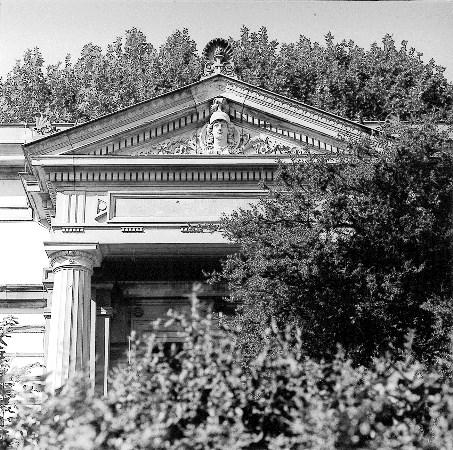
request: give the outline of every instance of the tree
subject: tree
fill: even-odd
[[[415,331],[414,350],[420,357],[433,360],[448,350],[453,323],[452,260],[451,243],[452,233],[451,206],[453,191],[453,159],[448,147],[448,136],[438,132],[435,125],[427,123],[414,127],[399,127],[397,136],[385,133],[379,143],[380,153],[369,149],[372,142],[354,142],[349,144],[358,156],[354,163],[330,164],[319,162],[298,162],[280,167],[278,184],[270,190],[269,196],[250,210],[240,210],[222,220],[226,237],[240,246],[240,252],[225,260],[220,278],[229,282],[232,301],[239,305],[238,311],[243,343],[252,356],[260,349],[260,331],[274,318],[280,326],[290,323],[301,328],[307,354],[314,357],[327,357],[334,354],[339,342],[356,361],[365,363],[391,346],[402,348],[405,336],[411,328]]]
[[[237,73],[239,78],[252,84],[258,86],[273,90],[275,83],[274,76],[275,72],[275,68],[278,63],[278,41],[269,39],[268,33],[266,27],[261,27],[258,32],[251,32],[246,26],[241,27],[241,35],[239,40],[231,42],[235,53],[233,56]]]
[[[384,36],[381,46],[374,42],[368,51],[356,45],[352,40],[336,43],[331,33],[326,34],[324,46],[301,35],[297,43],[280,44],[275,40],[269,40],[266,28],[262,27],[258,33],[251,33],[248,28],[242,27],[240,40],[234,42],[236,67],[239,75],[243,80],[308,103],[354,120],[386,120],[389,115],[399,116],[403,121],[430,113],[440,113],[444,119],[453,108],[453,87],[443,75],[444,69],[436,65],[432,59],[427,65],[421,60],[422,55],[413,48],[408,49],[406,40],[402,42],[398,50],[391,35]]]
[[[6,80],[1,84],[0,122],[20,122],[36,116],[45,111],[48,105],[49,91],[43,70],[44,64],[43,56],[38,48],[26,50],[22,61],[17,61],[11,72],[7,75]]]
[[[123,46],[121,38],[117,38],[114,44],[108,47],[106,57],[109,67],[108,72],[116,77],[110,80],[111,89],[113,89],[118,97],[113,102],[116,108],[118,104],[122,107],[129,106],[156,95],[156,76],[155,69],[157,54],[156,49],[147,41],[146,36],[139,30],[135,28],[127,30]]]
[[[70,55],[67,55],[64,64],[58,63],[47,67],[47,74],[46,81],[49,89],[48,102],[48,106],[46,110],[40,111],[44,114],[53,122],[72,122],[77,114],[77,96],[79,87],[73,65],[72,64]],[[30,120],[31,116],[25,119]]]
[[[83,49],[80,57],[75,64],[74,68],[76,91],[76,106],[77,110],[75,115],[77,120],[88,120],[134,104],[156,94],[155,66],[156,62],[156,51],[152,45],[148,43],[144,34],[135,28],[126,31],[125,39],[118,37],[113,43],[109,45],[104,55],[100,47],[93,44],[87,44]]]
[[[69,54],[63,63],[59,62],[46,68],[39,49],[27,50],[22,60],[18,61],[4,82],[0,83],[0,122],[21,121],[33,122],[38,114],[43,114],[53,121],[83,122],[131,105],[178,87],[198,80],[201,74],[201,66],[195,43],[190,37],[187,29],[174,32],[158,52],[139,29],[133,28],[126,31],[124,38],[118,37],[107,48],[104,53],[100,46],[90,43],[84,46],[78,59],[73,63]]]
[[[238,40],[229,38],[234,50],[233,57],[238,76],[242,80],[355,120],[385,120],[390,116],[397,116],[404,120],[420,117],[424,114],[438,113],[444,120],[453,114],[453,87],[444,76],[444,69],[431,60],[426,65],[414,48],[408,48],[405,40],[398,49],[391,35],[384,36],[381,46],[374,42],[369,49],[360,48],[352,40],[335,42],[333,34],[327,33],[324,44],[313,42],[303,35],[295,43],[282,43],[270,38],[265,26],[254,32],[243,26]],[[73,61],[69,55],[61,62],[46,67],[39,49],[28,50],[0,84],[0,122],[33,121],[41,112],[54,121],[83,121],[91,119],[199,80],[202,73],[202,59],[187,29],[176,30],[157,51],[140,30],[133,28],[113,41],[104,52],[100,46],[90,43],[84,46],[80,56]]]
[[[202,73],[201,60],[198,54],[195,41],[191,39],[187,28],[182,31],[178,30],[168,37],[165,43],[159,50],[157,61],[157,77],[155,81],[156,87],[158,93],[163,93],[194,82],[199,80]]]

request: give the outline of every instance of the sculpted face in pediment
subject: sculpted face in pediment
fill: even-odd
[[[119,156],[188,155],[304,155],[311,154],[320,155],[343,154],[346,148],[343,141],[347,138],[373,134],[372,129],[320,110],[226,76],[220,71],[193,84],[77,126],[69,128],[26,144],[26,150],[29,155],[79,155],[112,157]],[[211,56],[220,58],[221,67],[229,61],[224,41],[214,40],[208,47]]]
[[[224,98],[216,98],[213,102],[210,119],[203,127],[187,134],[179,135],[156,144],[128,152],[131,156],[162,155],[238,155],[261,154],[295,154],[306,153],[306,149],[303,145],[289,144],[285,140],[270,136],[262,132],[247,131],[235,125],[228,114],[228,106]]]
[[[153,145],[148,148],[135,151],[131,155],[172,154],[182,154],[187,155],[194,154],[217,155],[239,154],[243,152],[244,147],[250,139],[249,135],[243,132],[233,124],[226,113],[218,111],[212,114],[210,121],[200,129],[192,132],[188,135],[177,136],[169,139],[158,144]]]
[[[189,136],[181,136],[173,138],[147,148],[143,148],[130,153],[131,156],[162,155],[255,155],[299,154],[307,153],[307,149],[303,146],[293,145],[289,145],[276,138],[270,137],[263,133],[260,133],[253,136],[251,133],[240,132],[235,125],[230,124],[226,130],[221,133],[226,133],[229,137],[226,145],[220,145],[224,140],[216,142],[216,138],[207,130],[210,125],[206,125],[200,132],[194,132]],[[226,129],[226,125],[220,125]]]

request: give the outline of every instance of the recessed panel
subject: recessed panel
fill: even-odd
[[[160,223],[213,222],[218,221],[223,213],[228,214],[240,208],[249,208],[250,204],[257,201],[258,194],[243,193],[214,192],[216,193],[197,193],[157,194],[131,195],[111,194],[110,209],[110,222],[141,222]]]

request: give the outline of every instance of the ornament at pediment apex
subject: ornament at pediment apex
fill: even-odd
[[[229,107],[227,101],[224,97],[215,97],[210,108],[211,114],[212,114],[217,111],[219,111],[227,113],[229,112]]]
[[[204,71],[204,76],[206,77],[215,74],[223,74],[231,77],[235,77],[235,68],[232,59],[233,53],[233,49],[227,39],[220,38],[214,38],[204,47],[203,55],[206,60]]]

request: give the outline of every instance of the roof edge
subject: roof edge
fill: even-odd
[[[180,92],[216,78],[221,78],[241,84],[250,89],[256,90],[262,93],[267,94],[292,103],[320,114],[326,115],[334,119],[348,124],[370,134],[374,131],[372,128],[365,125],[322,109],[283,95],[229,76],[224,74],[215,74],[202,78],[195,82],[169,91],[134,104],[103,115],[88,121],[43,137],[24,144],[24,147],[28,147],[40,142],[59,136],[62,136],[66,133],[72,133],[73,131],[115,115],[164,97],[170,95]]]

